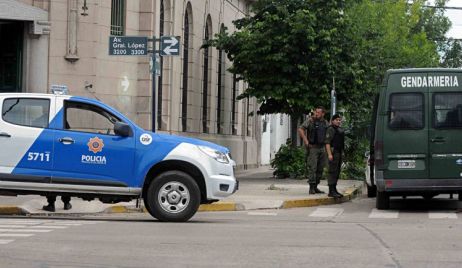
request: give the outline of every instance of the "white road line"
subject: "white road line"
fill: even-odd
[[[16,221],[4,220],[0,220],[0,224],[18,224],[31,225],[47,223],[48,222],[42,221],[38,222],[34,221]]]
[[[41,225],[37,226],[33,226],[33,228],[40,228],[40,229],[42,228],[47,229],[45,228],[54,229],[65,229],[69,227],[67,226],[63,226],[47,225]]]
[[[389,219],[397,219],[399,216],[399,211],[387,210],[382,210],[372,209],[372,210],[368,217],[370,218]]]
[[[34,232],[41,233],[50,232],[54,230],[52,229],[48,230],[44,229],[0,229],[0,233],[3,232],[25,232],[25,233],[29,232],[34,233]]]
[[[66,223],[54,222],[52,223],[46,223],[48,224],[52,224],[54,226],[80,226],[83,224],[75,223]]]
[[[0,234],[0,237],[28,237],[36,235],[34,234],[25,234],[9,233],[2,233],[4,234]]]
[[[340,215],[343,213],[344,209],[340,208],[318,208],[308,216],[313,217],[335,217]]]
[[[25,228],[30,226],[22,225],[16,225],[11,224],[7,225],[0,225],[0,228]]]
[[[429,219],[457,219],[458,217],[456,213],[454,212],[429,212],[428,215]]]
[[[279,214],[272,212],[248,212],[248,215],[253,216],[276,216]]]
[[[9,243],[15,241],[13,240],[0,240],[0,245],[8,244]]]

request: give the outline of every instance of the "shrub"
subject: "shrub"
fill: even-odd
[[[285,145],[282,145],[276,154],[274,159],[270,161],[271,167],[275,169],[273,175],[278,178],[303,178],[305,171],[305,149],[302,147],[293,147],[290,139],[288,139]]]

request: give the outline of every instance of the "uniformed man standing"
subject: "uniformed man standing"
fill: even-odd
[[[336,114],[332,117],[331,124],[327,129],[325,141],[326,152],[327,152],[329,162],[328,169],[329,176],[328,177],[328,182],[329,190],[328,197],[340,198],[344,196],[338,192],[336,188],[340,173],[341,169],[342,159],[342,154],[344,150],[344,131],[341,127],[341,123],[342,119],[340,115]]]
[[[307,156],[308,182],[310,186],[309,194],[325,193],[317,188],[320,182],[326,162],[325,143],[324,145],[326,131],[328,124],[324,118],[325,110],[322,106],[316,108],[313,116],[305,121],[297,131],[302,139],[307,150],[308,158]]]

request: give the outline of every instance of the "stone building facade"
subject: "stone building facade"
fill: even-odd
[[[162,36],[179,36],[181,41],[180,55],[160,58],[161,76],[157,77],[155,85],[156,106],[156,131],[189,136],[207,140],[229,147],[239,169],[257,167],[260,163],[261,120],[256,116],[257,104],[255,99],[236,100],[236,96],[243,92],[246,85],[226,70],[231,66],[224,52],[213,48],[203,49],[202,44],[224,28],[233,31],[233,20],[249,15],[251,0],[0,0],[0,92],[48,92],[52,84],[68,85],[71,95],[97,98],[121,111],[143,128],[151,130],[153,118],[153,90],[149,56],[109,56],[109,35],[158,37]]]

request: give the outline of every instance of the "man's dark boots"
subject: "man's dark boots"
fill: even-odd
[[[328,196],[330,197],[337,198],[341,198],[342,196],[336,192],[335,187],[335,185],[329,185],[329,191]]]
[[[42,209],[46,211],[53,212],[55,212],[55,207],[54,203],[49,203],[49,204],[45,206],[44,205]]]
[[[64,203],[64,210],[70,210],[72,208],[72,204],[71,206],[70,202],[66,203]]]
[[[338,192],[336,188],[337,184],[335,184],[334,187],[335,192],[341,197],[343,197],[343,193],[342,195],[340,192]]]
[[[310,183],[309,186],[310,184],[309,190],[309,194],[316,194],[316,184],[314,184]]]
[[[315,185],[315,189],[314,190],[316,194],[325,194],[325,192],[320,190],[317,186],[318,185]]]

